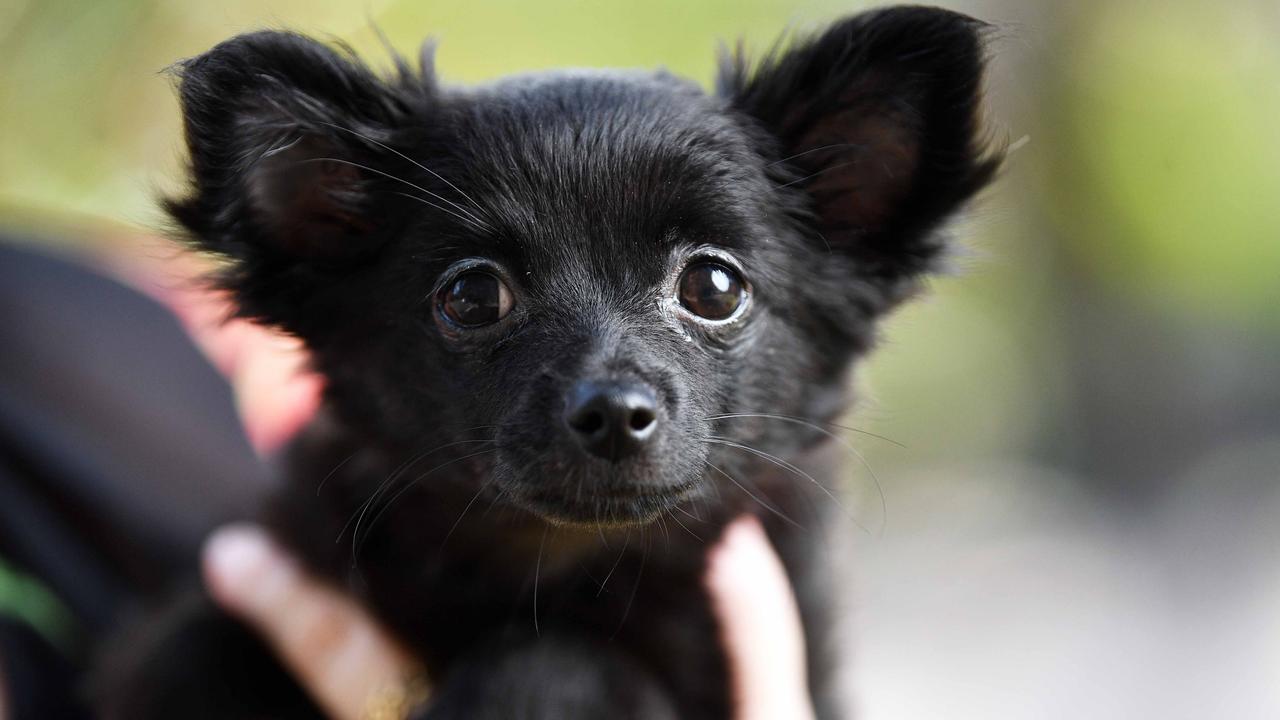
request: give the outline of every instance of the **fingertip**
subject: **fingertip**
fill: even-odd
[[[767,542],[767,537],[759,518],[753,515],[742,515],[731,523],[728,527],[727,532],[730,541],[739,545],[748,545],[761,542]]]
[[[728,525],[724,534],[724,544],[738,547],[748,546],[760,543],[767,543],[767,536],[759,518],[753,515],[742,515]]]
[[[715,586],[735,584],[744,573],[752,577],[759,572],[761,560],[767,563],[771,560],[772,549],[766,534],[758,518],[744,514],[726,527],[720,540],[712,550],[709,558],[708,579]]]
[[[202,568],[206,586],[216,602],[229,610],[242,611],[249,605],[255,588],[261,585],[263,579],[285,561],[263,528],[249,524],[233,524],[215,530],[207,539],[202,550]]]
[[[299,356],[264,352],[244,362],[232,378],[235,400],[250,443],[260,455],[270,455],[282,447],[314,416],[319,407],[324,383],[319,375],[302,371],[298,366]]]

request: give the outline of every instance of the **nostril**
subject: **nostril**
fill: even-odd
[[[616,462],[628,456],[642,451],[659,425],[657,400],[652,389],[643,384],[612,381],[583,381],[576,384],[567,398],[563,421],[570,435],[589,454]]]
[[[633,431],[640,432],[645,430],[653,424],[656,418],[653,411],[650,408],[635,408],[631,414],[629,420],[629,426]]]
[[[582,434],[587,435],[592,435],[602,429],[605,423],[603,413],[597,410],[589,410],[587,411],[578,413],[568,420],[570,427]]]

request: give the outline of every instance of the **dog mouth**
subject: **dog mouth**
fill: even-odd
[[[588,527],[621,527],[643,525],[653,522],[694,495],[700,484],[699,478],[663,486],[630,486],[584,489],[580,491],[554,492],[544,490],[515,494],[513,498],[533,512],[552,524]]]
[[[531,436],[518,431],[499,439],[499,449],[492,467],[493,481],[510,506],[529,512],[548,523],[586,528],[639,526],[654,522],[698,494],[706,486],[705,445],[688,441],[689,434],[669,427],[663,433],[646,439],[643,447],[618,457],[603,457],[583,447],[576,439],[559,434]]]

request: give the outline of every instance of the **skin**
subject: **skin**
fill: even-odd
[[[370,698],[413,672],[416,662],[357,605],[341,593],[310,578],[256,526],[228,526],[211,535],[204,552],[203,569],[208,589],[219,604],[257,629],[322,708],[335,720],[359,720]],[[813,717],[807,694],[798,612],[781,564],[756,520],[746,517],[732,524],[714,553],[706,581],[719,616],[731,659],[731,680],[742,720],[787,717],[802,720]]]
[[[310,577],[257,526],[233,524],[214,532],[205,545],[202,565],[206,586],[220,606],[258,630],[322,708],[335,720],[359,720],[371,699],[413,673],[417,663],[360,606],[338,591]],[[712,553],[705,581],[722,628],[740,720],[787,717],[803,720],[813,717],[806,682],[803,641],[799,613],[782,564],[757,520],[745,516],[731,524]],[[259,453],[272,454],[305,424],[317,407],[322,380],[305,371],[305,358],[297,343],[244,321],[222,322],[221,301],[213,296],[188,291],[164,296],[210,359],[229,377],[248,436]]]

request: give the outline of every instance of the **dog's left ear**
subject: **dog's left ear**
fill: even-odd
[[[380,79],[350,53],[290,32],[262,31],[237,36],[178,66],[179,90],[190,162],[190,188],[185,194],[167,199],[166,208],[193,248],[224,260],[216,282],[231,293],[240,314],[298,331],[301,320],[333,319],[314,307],[322,291],[333,295],[332,304],[341,304],[334,280],[351,276],[352,270],[371,259],[398,232],[400,191],[408,181],[391,180],[409,171],[389,145],[414,108],[431,104],[434,85],[427,70],[417,79],[404,70],[398,85]]]
[[[862,277],[895,285],[932,268],[942,248],[933,230],[990,180],[999,165],[999,157],[984,150],[978,117],[984,61],[983,23],[940,8],[904,7],[864,13],[840,22],[823,33],[784,52],[776,51],[752,70],[739,54],[722,68],[719,87],[731,108],[750,117],[766,136],[762,143],[777,185],[803,189],[809,196],[815,231],[833,248],[851,258]]]

